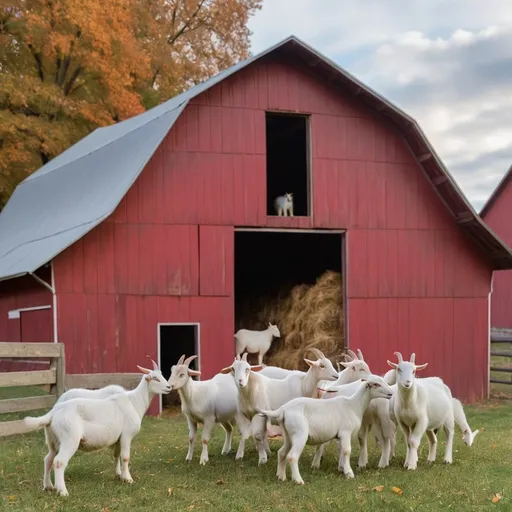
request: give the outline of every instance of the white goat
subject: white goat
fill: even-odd
[[[287,377],[290,375],[298,374],[305,375],[306,372],[299,370],[291,370],[275,366],[266,366],[266,364],[259,373],[260,374],[270,378],[278,379],[282,379]]]
[[[60,496],[67,496],[68,492],[65,484],[64,473],[68,462],[78,449],[85,451],[94,451],[108,447],[113,447],[116,461],[116,473],[123,481],[134,483],[129,471],[130,449],[132,440],[140,429],[142,420],[155,394],[169,394],[170,388],[153,360],[153,371],[136,365],[138,369],[144,374],[138,386],[133,390],[117,394],[101,399],[75,398],[55,406],[45,415],[38,417],[24,417],[25,424],[32,429],[44,426],[46,443],[49,450],[44,462],[44,490],[54,490],[51,478],[52,466],[55,474],[55,487]]]
[[[404,467],[410,470],[416,470],[418,459],[418,448],[424,433],[426,433],[429,445],[428,462],[434,462],[436,457],[437,439],[437,431],[442,427],[446,436],[446,443],[444,459],[445,463],[452,464],[452,459],[454,428],[454,412],[452,396],[448,388],[441,379],[434,377],[427,379],[415,379],[416,372],[422,370],[429,364],[415,365],[415,353],[411,354],[410,361],[404,361],[400,352],[394,352],[398,359],[398,364],[388,361],[389,365],[397,371],[397,390],[390,404],[398,424],[404,435],[406,443],[406,457]]]
[[[380,397],[388,399],[393,395],[390,388],[384,381],[382,377],[371,375],[366,379],[359,381],[357,391],[350,397],[341,396],[327,400],[320,400],[309,398],[298,398],[290,401],[274,411],[264,410],[258,411],[258,415],[274,418],[284,430],[284,442],[278,453],[277,477],[281,480],[286,480],[286,461],[290,464],[293,481],[299,484],[305,484],[299,472],[298,462],[306,444],[311,445],[323,444],[333,439],[340,439],[339,471],[343,471],[347,478],[353,478],[354,474],[350,465],[351,443],[352,434],[359,431],[364,413],[372,399]]]
[[[321,380],[337,380],[338,374],[330,361],[322,352],[315,348],[309,348],[320,358],[316,361],[304,359],[310,367],[304,376],[300,375],[291,375],[283,379],[272,379],[259,374],[262,369],[262,365],[250,366],[247,360],[247,353],[241,359],[237,356],[232,365],[221,370],[225,374],[230,373],[234,379],[239,391],[238,398],[238,411],[252,423],[252,431],[257,447],[259,455],[259,464],[267,463],[268,441],[266,429],[266,421],[257,415],[258,410],[271,410],[276,409],[293,398],[300,397],[312,397],[316,392],[317,383]],[[250,434],[250,431],[246,430],[241,434],[247,438]]]
[[[203,381],[194,381],[191,377],[200,375],[201,372],[189,369],[189,363],[199,356],[195,355],[186,358],[183,354],[177,363],[171,367],[171,373],[168,383],[172,390],[177,390],[181,400],[181,409],[187,420],[189,432],[189,446],[186,461],[192,461],[196,439],[198,422],[203,424],[202,439],[202,450],[200,460],[200,465],[205,465],[208,460],[208,443],[215,424],[220,423],[225,432],[225,440],[221,454],[228,454],[231,449],[233,425],[235,419],[241,432],[244,426],[249,429],[250,425],[237,413],[237,406],[238,390],[232,378],[228,375],[218,374],[211,379]],[[243,455],[244,449],[243,445],[244,440],[242,435],[239,447]]]
[[[263,361],[263,357],[269,349],[274,337],[280,338],[280,333],[277,325],[269,324],[268,328],[262,331],[243,329],[238,330],[235,335],[236,355],[241,356],[244,351],[252,354],[254,353],[258,353],[258,365],[262,365]]]
[[[321,397],[324,392],[329,389],[335,389],[342,385],[350,383],[367,376],[371,374],[371,372],[366,362],[360,349],[357,349],[357,356],[352,350],[348,349],[347,354],[343,354],[347,361],[338,363],[339,366],[343,366],[345,368],[339,374],[338,379],[334,382],[320,382],[318,386],[318,397]]]
[[[358,438],[360,449],[360,453],[358,465],[361,468],[366,468],[368,461],[368,456],[367,441],[370,430],[372,430],[381,449],[381,458],[378,465],[379,468],[384,468],[388,466],[390,457],[394,455],[396,440],[396,427],[389,415],[389,400],[386,398],[376,398],[371,401],[363,415],[361,426],[358,432]],[[351,396],[357,389],[361,381],[357,381],[342,385],[335,388],[331,388],[322,394],[322,399],[332,399],[339,396]],[[316,450],[312,465],[312,468],[319,469],[325,448],[325,444],[321,444]],[[395,385],[389,388],[394,392]],[[384,376],[383,378],[384,382],[389,385]],[[363,378],[369,378],[369,374]]]
[[[282,196],[275,197],[274,203],[274,207],[276,212],[278,216],[294,216],[293,209],[293,193],[286,193]]]
[[[81,388],[74,388],[67,391],[62,394],[58,399],[55,404],[55,405],[77,398],[94,398],[98,399],[105,398],[112,395],[119,393],[123,393],[127,391],[124,387],[117,385],[109,385],[102,388],[93,390],[89,389]]]

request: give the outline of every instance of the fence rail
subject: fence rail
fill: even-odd
[[[65,376],[65,366],[64,345],[60,343],[12,343],[0,342],[0,358],[23,359],[34,357],[50,359],[50,368],[46,370],[8,372],[0,374],[0,387],[10,387],[42,385],[50,385],[50,395],[0,400],[0,413],[8,413],[28,411],[38,409],[52,407],[60,395],[64,392]],[[0,437],[27,432],[28,430],[22,420],[0,421]]]
[[[491,350],[490,355],[496,357],[505,357],[512,358],[512,335],[501,335],[492,333],[491,336]],[[489,371],[494,372],[508,374],[512,374],[512,367],[503,368],[496,366],[491,366]],[[497,351],[492,350],[492,344],[510,344],[511,350],[507,351],[495,350]],[[490,379],[490,383],[499,384],[512,385],[512,379],[507,380],[491,377]]]
[[[86,374],[65,374],[65,360],[64,345],[60,343],[14,343],[0,342],[0,358],[27,360],[27,358],[39,358],[50,360],[50,367],[46,370],[18,371],[0,373],[0,387],[37,386],[49,386],[50,395],[2,399],[0,401],[0,414],[4,414],[51,408],[62,393],[67,389],[78,388],[97,389],[112,384],[116,384],[129,389],[135,388],[141,380],[141,373],[108,373]],[[0,437],[29,432],[22,419],[12,421],[0,421]]]

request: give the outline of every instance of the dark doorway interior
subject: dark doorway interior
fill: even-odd
[[[169,379],[171,367],[176,364],[183,353],[188,357],[198,353],[198,325],[181,325],[160,325],[160,366],[163,376],[167,379]],[[197,358],[191,362],[189,367],[197,371]]]
[[[266,112],[266,139],[267,159],[266,163],[267,191],[267,215],[277,215],[274,206],[274,201],[276,197],[289,193],[293,193],[294,216],[309,216],[309,157],[308,116],[295,114],[287,114]]]

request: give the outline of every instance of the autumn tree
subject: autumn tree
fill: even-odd
[[[0,207],[5,203],[17,184],[29,174],[95,129],[130,117],[167,99],[249,55],[250,35],[247,25],[250,16],[261,6],[262,0],[24,0],[4,2],[0,6]]]

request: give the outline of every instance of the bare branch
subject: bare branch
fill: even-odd
[[[189,18],[179,30],[172,36],[168,37],[168,44],[172,45],[179,38],[186,33],[190,32],[191,30],[195,30],[201,23],[192,29],[189,28],[191,24],[197,17],[206,0],[200,0],[195,10]],[[175,18],[175,10],[173,13],[173,22]]]

